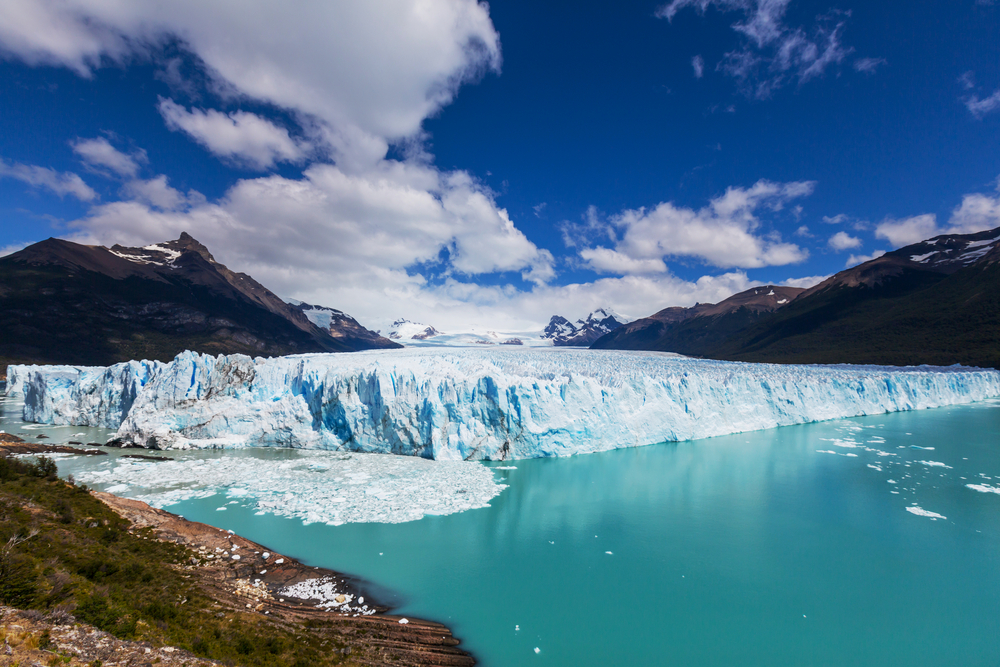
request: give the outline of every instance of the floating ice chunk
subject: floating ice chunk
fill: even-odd
[[[105,490],[107,493],[116,494],[122,493],[129,490],[129,486],[126,484],[119,484],[108,487]]]
[[[878,471],[882,471],[883,470],[881,466],[873,464],[867,464],[867,467],[871,468]]]
[[[931,450],[931,451],[935,450],[935,447],[926,447],[915,445],[910,445],[910,448],[914,449],[925,450]]]
[[[541,652],[539,647],[535,647],[534,649],[534,653],[538,654]]]
[[[984,493],[989,493],[1000,494],[1000,487],[993,486],[982,484],[967,484],[966,487],[979,492]]]
[[[284,559],[282,558],[275,560],[275,564],[279,565],[284,563]]]
[[[409,622],[407,618],[402,618],[399,620],[399,624],[408,624]]]
[[[921,516],[931,518],[933,520],[942,519],[946,519],[946,517],[940,514],[923,509],[918,506],[905,507],[907,511],[918,516]]]
[[[604,552],[608,555],[613,555],[613,552],[609,551]]]
[[[952,467],[945,464],[941,462],[920,460],[916,462],[929,467],[940,467],[948,469],[952,469]]]
[[[816,450],[818,454],[819,453],[834,454],[834,455],[838,453],[837,452],[830,450]]]
[[[897,480],[889,479],[888,478],[887,483],[894,484],[898,484]]]
[[[206,459],[199,453],[180,457],[151,466],[137,465],[133,459],[117,459],[112,469],[100,475],[85,471],[77,475],[79,482],[89,484],[128,484],[129,496],[157,507],[164,507],[190,498],[209,497],[217,493],[238,494],[256,510],[313,522],[334,524],[361,522],[395,523],[416,520],[426,515],[445,515],[482,507],[507,487],[497,482],[492,471],[479,462],[439,461],[391,455],[351,454],[317,451],[297,451],[277,466],[274,461],[246,456]],[[322,462],[322,471],[315,466]]]
[[[223,506],[216,508],[216,511],[226,511],[228,508],[226,506]]]
[[[518,466],[498,466],[493,469],[500,470],[516,470]]]
[[[266,561],[269,557],[270,559],[270,553],[265,551],[262,555],[262,559]]]

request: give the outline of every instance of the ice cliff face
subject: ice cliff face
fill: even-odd
[[[160,362],[132,361],[108,367],[43,366],[9,366],[7,395],[23,397],[25,401],[24,417],[26,421],[110,428],[118,428],[129,412],[137,396],[152,376],[165,365]]]
[[[276,446],[405,454],[437,459],[506,459],[569,455],[667,441],[687,440],[812,421],[964,403],[1000,395],[1000,372],[976,369],[758,365],[677,358],[654,353],[575,350],[423,349],[332,355],[303,355],[257,360],[241,355],[215,357],[186,352],[164,366],[131,362],[104,369],[16,368],[25,388],[25,416],[32,421],[113,426],[121,418],[118,436],[143,446],[158,448]]]

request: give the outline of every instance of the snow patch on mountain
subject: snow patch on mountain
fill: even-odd
[[[599,308],[574,323],[559,315],[553,316],[543,332],[541,337],[552,341],[555,346],[588,346],[602,336],[626,324],[629,320],[616,313],[611,308]]]
[[[398,319],[392,323],[386,335],[389,339],[399,342],[425,340],[442,334],[432,326],[414,322],[404,319]]]

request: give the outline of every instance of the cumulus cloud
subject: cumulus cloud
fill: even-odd
[[[839,231],[829,238],[828,243],[829,247],[837,251],[841,251],[860,247],[863,243],[859,238],[853,237],[843,231]]]
[[[0,158],[0,178],[4,177],[13,178],[21,181],[35,188],[45,189],[61,197],[70,195],[84,202],[89,202],[97,199],[97,193],[85,183],[79,175],[71,172],[59,172],[53,169],[39,166],[8,162]]]
[[[388,142],[418,135],[423,120],[450,102],[460,86],[490,70],[498,70],[501,62],[499,36],[490,19],[487,5],[471,0],[399,0],[389,9],[378,3],[307,3],[291,11],[284,5],[263,0],[204,2],[197,0],[9,0],[0,5],[0,49],[31,64],[63,65],[86,77],[105,61],[127,62],[130,58],[148,56],[164,43],[178,40],[201,60],[218,83],[233,92],[319,119],[327,140],[342,160],[369,163],[385,156]]]
[[[574,229],[582,239],[604,235],[615,240],[614,249],[603,246],[583,248],[579,254],[591,269],[602,272],[633,273],[642,274],[665,270],[664,257],[694,257],[721,268],[749,268],[796,263],[808,258],[808,252],[794,244],[782,242],[775,234],[756,234],[761,224],[756,214],[759,209],[780,210],[791,200],[810,195],[816,186],[814,182],[777,183],[761,180],[749,188],[729,187],[724,194],[710,201],[708,206],[698,210],[664,202],[651,209],[642,208],[624,211],[602,224],[591,211],[583,227]]]
[[[196,192],[184,195],[169,186],[165,177],[128,183],[123,189],[126,200],[95,206],[88,216],[73,223],[80,239],[104,243],[148,244],[187,231],[208,245],[221,259],[241,268],[252,267],[254,276],[285,295],[301,291],[312,283],[379,290],[426,283],[426,278],[413,267],[428,264],[427,271],[443,275],[471,276],[499,272],[520,272],[524,279],[541,284],[554,277],[552,254],[535,246],[515,227],[504,209],[498,207],[491,192],[462,172],[443,173],[426,166],[386,160],[378,170],[364,175],[350,174],[331,164],[313,164],[300,179],[272,176],[238,181],[218,202],[208,202]]]
[[[227,114],[216,110],[187,109],[172,100],[161,98],[158,107],[168,127],[172,130],[184,132],[215,155],[225,160],[260,170],[266,170],[278,162],[301,162],[310,150],[308,143],[294,140],[287,130],[256,114],[240,111]]]
[[[819,284],[831,276],[828,275],[824,275],[820,276],[809,276],[798,278],[793,278],[785,280],[782,285],[807,289]]]
[[[741,37],[740,47],[726,54],[716,68],[734,77],[744,94],[760,99],[768,98],[774,91],[792,81],[803,84],[824,74],[829,67],[839,64],[853,52],[853,48],[844,46],[840,37],[849,13],[834,12],[818,17],[816,23],[808,30],[802,27],[793,28],[785,23],[785,15],[791,0],[673,0],[657,9],[656,16],[672,21],[677,13],[687,8],[693,8],[703,14],[713,7],[723,12],[741,13],[744,18],[731,26]],[[872,72],[877,65],[876,59],[869,58],[859,62],[871,61],[866,65]]]
[[[949,231],[961,233],[967,233],[994,228],[1000,226],[1000,198],[978,193],[964,195],[960,205],[954,209],[949,220]]]
[[[877,250],[869,255],[850,255],[845,264],[845,269],[871,260],[883,256],[886,251],[882,250]]]
[[[165,211],[174,211],[183,209],[186,205],[192,202],[204,202],[204,196],[194,191],[186,195],[169,186],[167,177],[163,174],[152,179],[146,180],[136,180],[130,181],[123,186],[122,191],[123,196],[134,201]]]
[[[886,239],[896,248],[944,234],[966,234],[1000,227],[1000,196],[996,197],[981,193],[972,193],[964,196],[960,205],[953,210],[945,227],[938,226],[937,217],[933,214],[924,214],[898,220],[888,219],[876,226],[875,233],[876,237]]]
[[[874,233],[877,238],[888,240],[895,247],[900,247],[928,239],[940,233],[937,225],[936,216],[932,214],[923,214],[901,219],[888,219],[877,225]]]
[[[109,171],[119,176],[126,177],[135,177],[141,165],[149,161],[144,150],[135,151],[131,154],[127,154],[118,150],[104,137],[90,139],[78,138],[70,144],[72,149],[90,169],[105,174]]]

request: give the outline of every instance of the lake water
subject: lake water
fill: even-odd
[[[495,464],[497,479],[509,485],[488,507],[406,523],[325,525],[258,513],[251,497],[229,505],[225,496],[188,500],[168,507],[187,518],[229,529],[309,563],[334,568],[378,584],[378,597],[399,607],[396,612],[445,622],[484,665],[935,665],[998,665],[1000,653],[1000,402],[825,422],[691,442],[663,444],[567,458]],[[25,427],[8,405],[0,427],[10,432],[48,433],[53,441],[99,439],[108,432],[74,427]],[[61,459],[63,474],[101,465],[103,457]],[[256,450],[202,455],[280,459],[289,453]]]

